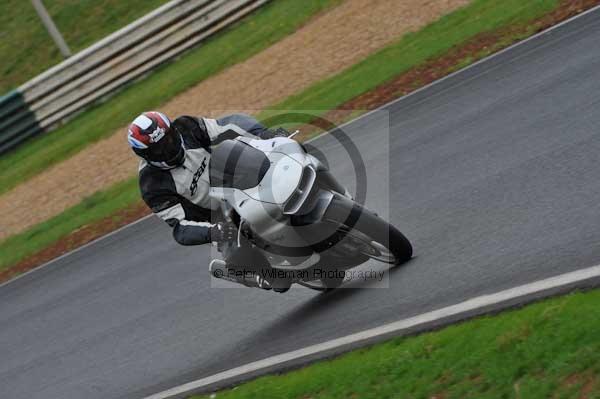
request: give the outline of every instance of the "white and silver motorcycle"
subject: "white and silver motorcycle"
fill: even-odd
[[[309,154],[301,144],[292,139],[293,136],[264,140],[242,137],[222,142],[212,150],[210,165],[211,199],[218,202],[225,218],[238,226],[238,239],[219,247],[223,255],[244,245],[261,254],[262,264],[273,271],[281,284],[272,288],[283,292],[295,283],[319,290],[333,289],[342,285],[344,273],[336,272],[349,270],[371,259],[393,265],[399,265],[412,257],[412,246],[405,236],[396,228],[355,201],[315,156]],[[211,264],[211,273],[217,277],[228,279],[224,261],[215,260]],[[239,283],[239,277],[228,278]]]

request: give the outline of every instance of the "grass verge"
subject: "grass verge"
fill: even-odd
[[[600,289],[543,301],[518,310],[476,319],[437,331],[407,338],[400,338],[365,349],[355,351],[329,361],[321,362],[281,376],[266,376],[230,390],[217,393],[215,397],[236,399],[249,398],[426,398],[462,399],[469,398],[600,398],[600,306]],[[208,396],[195,396],[200,399]]]
[[[468,6],[445,17],[418,32],[409,35],[333,78],[324,81],[277,106],[281,109],[294,106],[298,109],[326,109],[354,102],[358,105],[351,109],[365,109],[377,106],[481,58],[493,51],[503,48],[541,29],[561,21],[570,16],[598,3],[593,0],[566,1],[540,0],[523,3],[515,0],[499,3],[492,0],[476,0]],[[138,191],[134,184],[124,184],[119,190],[128,191],[126,198],[108,195],[103,191],[92,196],[88,201],[98,203],[100,198],[109,203],[88,214],[67,211],[42,224],[44,228],[35,227],[23,233],[0,242],[0,281],[4,272],[5,279],[17,273],[34,267],[73,248],[73,244],[65,245],[60,241],[74,230],[98,220],[104,214],[102,226],[111,227],[110,223],[103,223],[112,218],[116,210],[122,211],[131,206],[139,206]],[[98,229],[95,236],[90,235],[69,242],[82,244],[109,231],[104,229]],[[421,49],[428,43],[434,43],[435,50]],[[378,63],[385,71],[380,77],[377,71]],[[444,45],[440,44],[446,37],[453,38]],[[361,89],[345,87],[356,83]],[[409,54],[413,54],[410,63],[405,59]],[[471,32],[471,36],[465,36],[461,30]],[[69,220],[77,214],[76,223]],[[133,221],[138,213],[134,213],[129,221]],[[452,45],[460,37],[462,42]],[[313,90],[322,94],[315,96]],[[111,188],[108,192],[119,192]],[[29,237],[37,237],[34,241]],[[395,67],[398,73],[393,73]]]
[[[513,24],[520,25],[536,19],[558,7],[560,0],[504,0],[500,2],[492,0],[474,0],[472,3],[445,16],[417,32],[405,35],[397,42],[368,57],[359,63],[331,78],[320,82],[270,108],[272,110],[308,109],[326,112],[361,94],[377,87],[412,68],[444,53],[479,34],[496,30]],[[518,37],[508,37],[504,40],[511,42],[529,35],[533,32],[519,32]],[[466,59],[461,66],[465,66],[473,61]],[[306,119],[298,122],[310,122]],[[270,116],[264,113],[261,117]]]
[[[317,13],[340,2],[342,0],[274,0],[212,37],[203,45],[187,53],[175,62],[164,65],[143,80],[135,82],[105,103],[96,106],[76,117],[52,133],[39,136],[0,158],[0,194],[53,165],[73,155],[89,144],[109,135],[119,128],[130,122],[131,116],[159,106],[181,92],[227,67],[245,60],[295,31],[303,24]]]
[[[101,191],[87,198],[77,205],[54,217],[20,234],[9,237],[0,244],[0,271],[39,251],[75,231],[85,225],[96,222],[122,209],[140,201],[137,179],[131,179],[119,183],[107,190]]]
[[[7,92],[63,60],[60,52],[43,26],[30,1],[14,0],[3,0],[0,6],[0,25],[2,29],[0,40],[0,94]],[[150,12],[169,0],[47,0],[43,2],[69,47],[74,54],[104,37]]]

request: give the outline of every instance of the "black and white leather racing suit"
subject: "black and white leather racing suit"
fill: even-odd
[[[172,121],[172,127],[181,134],[185,152],[185,161],[181,166],[170,169],[161,169],[150,165],[142,160],[139,167],[139,181],[142,198],[155,214],[173,227],[173,237],[181,245],[197,245],[211,242],[210,231],[214,224],[211,220],[211,211],[218,211],[218,203],[212,203],[208,195],[210,187],[209,176],[209,165],[211,154],[211,147],[226,139],[234,138],[239,135],[270,139],[275,135],[250,116],[241,114],[234,114],[219,119],[215,119],[187,116],[182,116]]]

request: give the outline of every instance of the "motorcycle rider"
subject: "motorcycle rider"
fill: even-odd
[[[143,113],[135,118],[128,128],[128,142],[135,154],[141,158],[139,166],[139,182],[142,198],[155,215],[159,217],[172,227],[173,237],[180,245],[198,245],[213,242],[233,241],[238,235],[236,224],[218,219],[218,204],[211,203],[210,196],[209,165],[211,154],[211,147],[224,140],[242,136],[265,139],[288,135],[284,129],[270,130],[248,115],[234,114],[217,119],[189,116],[180,116],[172,121],[162,113],[154,111]],[[239,251],[226,257],[227,265],[237,261],[248,263],[248,253]],[[270,289],[270,283],[257,277],[252,285]],[[266,262],[258,261],[263,267]],[[247,285],[248,281],[238,281]]]

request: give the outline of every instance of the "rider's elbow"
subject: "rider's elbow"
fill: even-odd
[[[183,245],[191,245],[188,243],[186,243],[185,237],[183,233],[182,234],[182,229],[178,228],[179,225],[177,225],[177,226],[173,228],[172,234],[174,239],[178,244]]]
[[[210,242],[210,235],[208,229],[203,227],[195,226],[187,226],[177,223],[173,228],[173,237],[176,242],[181,245],[187,246],[194,245],[199,245],[204,244]]]
[[[185,227],[181,225],[179,223],[173,227],[172,234],[174,239],[178,244],[182,245],[187,246],[192,244],[187,236]]]

